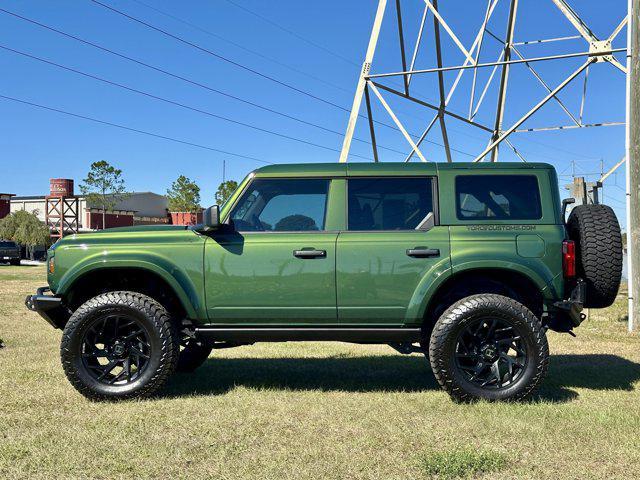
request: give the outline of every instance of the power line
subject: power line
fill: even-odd
[[[276,59],[249,48],[202,27],[194,23],[172,14],[139,0],[130,0],[160,14],[174,20],[200,32],[227,43],[237,48],[282,67],[336,89],[351,94],[351,90],[342,87],[338,85],[303,71]]]
[[[0,12],[8,14],[14,17],[71,39],[121,58],[139,65],[199,87],[270,112],[301,123],[321,129],[328,132],[337,134],[342,136],[342,133],[299,118],[244,99],[183,76],[150,64],[82,38],[10,11],[0,8]],[[471,157],[476,155],[452,147],[452,151]],[[376,123],[396,131],[399,129],[383,122],[376,121]],[[405,154],[405,153],[379,144],[379,148],[388,150],[397,153]],[[425,138],[425,142],[441,147],[445,147],[442,144]],[[363,139],[354,137],[354,140],[371,145],[371,143]],[[366,118],[366,116],[360,115],[361,117]]]
[[[210,50],[157,27],[97,0],[89,0],[94,3],[122,16],[181,42],[211,55],[217,58],[286,87],[320,101],[345,111],[349,112],[350,110],[332,102],[300,89],[287,83],[227,58]],[[294,32],[236,3],[231,0],[226,0],[231,4],[252,14],[296,37],[314,46],[357,66],[357,64]],[[551,148],[569,154],[591,159],[591,157],[548,145],[541,142],[529,139],[524,140]],[[397,127],[375,120],[374,122],[397,131]],[[452,151],[473,157],[475,155],[459,150],[451,149]],[[428,142],[443,147],[444,145],[434,142]],[[367,118],[365,115],[359,114],[357,115],[362,118]]]
[[[244,11],[285,32],[333,56],[353,65],[358,66],[358,64],[299,34],[260,14],[240,4],[233,0],[226,0],[227,2]],[[569,155],[582,157],[586,160],[598,160],[593,157],[581,154],[550,145],[539,141],[528,138],[523,138],[524,141],[532,143],[562,152]],[[450,129],[467,136],[469,135],[460,131],[455,129]],[[467,153],[451,149],[453,151],[467,155]],[[530,154],[532,153],[522,150],[523,153]],[[533,155],[545,157],[544,155],[534,154]],[[444,145],[433,142],[438,145],[444,147]],[[475,155],[468,154],[470,157]],[[491,35],[491,32],[486,31]]]
[[[183,38],[130,15],[124,12],[103,3],[97,0],[90,0],[91,2],[126,18],[134,22],[138,23],[184,44],[192,47],[229,64],[237,67],[265,79],[309,97],[349,113],[349,109],[294,86],[262,72],[233,60],[204,47]]]
[[[350,109],[337,104],[306,91],[300,89],[287,83],[242,64],[210,50],[197,44],[146,22],[97,0],[89,0],[92,2],[126,18],[178,41],[201,51],[221,60],[290,89],[302,94],[308,96],[346,112],[350,112]],[[399,132],[399,129],[389,124],[375,120],[374,122],[381,125]],[[454,149],[450,149],[459,153],[472,157],[476,155]],[[431,141],[427,142],[443,147],[444,145]],[[360,118],[368,118],[362,114],[357,114]],[[417,137],[419,135],[413,134]]]
[[[150,64],[84,39],[42,23],[0,8],[0,12],[9,14],[19,19],[35,25],[84,44],[147,68],[206,90],[283,117],[330,133],[342,136],[343,133],[280,111],[271,108],[245,99],[189,78]],[[378,145],[379,148],[403,155],[406,153],[382,145]],[[360,142],[370,145],[372,143],[363,139],[354,137],[354,140]]]
[[[91,74],[47,60],[42,58],[1,45],[0,48],[65,70],[135,93],[160,101],[199,113],[228,122],[268,134],[316,147],[335,152],[340,150],[295,137],[284,134],[233,119],[205,110],[162,97],[122,84]],[[355,157],[362,158],[366,160],[373,160],[368,157],[352,154]]]
[[[22,20],[79,42],[85,44],[148,68],[220,94],[289,118],[334,133],[342,134],[326,128],[268,108],[240,98],[213,88],[198,82],[146,63],[84,39],[2,8],[0,11]],[[253,70],[208,50],[147,23],[94,0],[90,0],[93,2],[123,16],[186,44],[229,62],[244,69]],[[333,103],[268,76],[254,71],[258,75],[292,88],[294,90],[345,111],[349,111],[349,109]],[[466,156],[475,157],[475,154],[451,147],[451,150]],[[374,122],[398,132],[396,127],[380,121],[374,120]],[[425,138],[425,142],[441,147],[445,146],[440,143]],[[398,151],[385,147],[380,147],[398,153]],[[371,143],[361,139],[356,140],[366,143]],[[363,118],[368,118],[364,115],[359,114]],[[416,133],[412,134],[417,137]]]
[[[92,2],[124,17],[185,44],[211,55],[219,59],[269,80],[273,81],[281,85],[335,107],[346,112],[350,111],[349,109],[288,84],[268,75],[246,66],[183,38],[166,31],[108,5],[96,0],[89,0]],[[394,130],[398,131],[397,128],[383,122],[374,120],[374,122]],[[451,150],[472,157],[476,156],[470,153],[458,150],[452,148]],[[444,145],[431,141],[427,142],[444,147]],[[360,114],[358,116],[362,118],[368,118],[364,115]]]
[[[345,62],[354,66],[359,67],[357,63],[305,37],[254,11],[231,0],[226,0],[227,2],[240,9],[254,16],[288,34],[308,44]]]
[[[348,93],[352,93],[352,91],[338,86],[332,83],[306,73],[295,68],[266,56],[260,53],[242,46],[206,29],[186,20],[147,4],[139,0],[130,0],[139,4],[199,31],[212,36],[253,54],[266,59],[293,71],[309,77],[333,87]],[[254,12],[243,6],[230,2],[235,6],[269,23],[303,41],[332,55],[337,57],[359,68],[358,64],[294,32],[290,31],[284,27]],[[394,130],[399,131],[397,128],[389,124],[375,120],[375,122],[381,125]],[[444,147],[444,145],[426,140],[429,143]],[[393,84],[401,85],[401,83],[392,79]],[[407,115],[416,118],[418,117],[405,111]],[[363,115],[358,116],[362,118],[367,118]],[[413,134],[414,138],[420,135]],[[475,155],[467,154],[472,157]],[[378,145],[381,148],[385,148]]]
[[[84,44],[153,70],[194,85],[253,106],[320,129],[341,135],[343,134],[327,128],[299,118],[241,98],[199,82],[142,61],[118,52],[93,42],[55,28],[45,24],[10,11],[0,8],[0,12],[8,14],[14,17]],[[376,121],[379,124],[393,130],[398,131],[398,129],[384,122]],[[383,146],[378,147],[398,153],[405,153]],[[443,147],[440,143],[428,140],[424,140],[429,143]],[[370,145],[368,141],[358,138],[353,139]],[[336,107],[348,112],[346,108],[338,106]],[[469,156],[474,155],[464,152],[459,152]],[[368,118],[363,115],[358,115],[363,118]],[[325,103],[333,104],[330,101]]]
[[[274,163],[262,159],[246,155],[228,151],[209,146],[204,145],[159,134],[99,119],[87,116],[32,102],[0,94],[0,99],[3,99],[58,113],[105,125],[145,135],[170,141],[203,149],[250,160],[266,164],[272,164]]]
[[[351,93],[351,91],[297,69],[291,66],[236,43],[198,25],[150,5],[140,0],[130,0],[149,9],[183,24],[191,28],[228,43],[247,52],[272,62],[276,64],[345,92]],[[239,5],[227,0],[235,6],[257,16],[266,22],[270,23],[302,40],[335,56],[339,55],[293,32],[289,31],[285,28],[265,18],[243,6]],[[285,114],[285,116],[322,129],[343,136],[344,132],[338,132],[300,120]],[[391,151],[406,156],[406,152],[402,152],[377,144],[378,148]],[[381,125],[399,132],[397,128],[389,124],[375,120],[375,122]],[[428,139],[422,141],[444,148],[444,145]],[[354,136],[353,140],[371,145],[371,142]],[[470,153],[455,149],[451,150],[472,157],[476,156]],[[342,59],[356,66],[357,64],[342,57]],[[405,112],[408,115],[415,118],[420,118],[415,115]],[[266,109],[274,113],[281,114],[270,109]],[[363,115],[358,115],[362,118],[367,118]],[[420,135],[413,134],[414,138]],[[255,106],[261,107],[252,103],[249,103]]]

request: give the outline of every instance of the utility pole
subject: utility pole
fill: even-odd
[[[640,0],[628,0],[629,18],[627,44],[627,117],[626,146],[627,152],[626,173],[627,238],[628,282],[628,327],[630,332],[635,330],[640,319],[640,250],[638,246],[640,235],[638,228],[640,221],[640,76],[640,64],[638,55],[640,51],[640,38],[638,29],[640,12]]]

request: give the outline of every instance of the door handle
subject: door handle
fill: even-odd
[[[306,249],[300,250],[294,250],[292,255],[298,258],[305,259],[322,258],[326,257],[326,250]]]
[[[440,249],[432,249],[424,247],[417,247],[415,248],[406,250],[406,255],[411,257],[418,258],[427,258],[436,257],[440,256]]]

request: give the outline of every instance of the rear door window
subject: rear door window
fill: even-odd
[[[348,230],[358,231],[405,230],[426,229],[434,223],[433,183],[431,178],[423,177],[402,178],[397,176],[387,178],[356,178],[348,180]]]
[[[537,178],[532,175],[467,175],[456,177],[456,198],[457,218],[461,220],[536,220],[542,218],[542,213],[539,188]]]

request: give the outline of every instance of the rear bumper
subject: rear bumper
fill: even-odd
[[[570,294],[569,299],[556,302],[553,304],[553,308],[549,313],[549,319],[548,326],[553,330],[561,332],[569,332],[575,327],[579,326],[586,317],[582,312],[586,296],[586,285],[583,279],[578,278]]]
[[[44,293],[50,291],[48,287],[42,287],[37,289],[36,294],[27,296],[25,300],[25,304],[28,309],[36,312],[52,326],[58,329],[63,329],[66,322],[69,316],[67,310],[63,307],[61,298],[50,294],[48,295]]]

